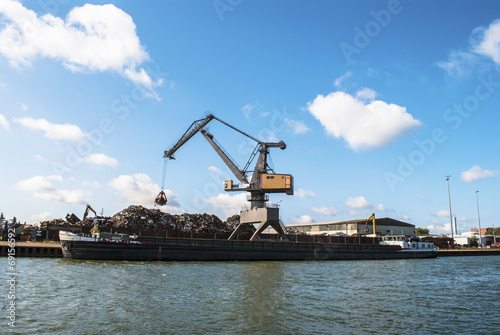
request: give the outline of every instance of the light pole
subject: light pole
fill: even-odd
[[[475,191],[476,195],[477,212],[478,218],[479,235],[479,247],[482,248],[481,237],[481,233],[480,216],[479,211],[478,196],[478,192],[480,191]]]
[[[446,176],[447,185],[448,189],[449,207],[450,224],[451,232],[452,242],[454,245],[454,241],[453,224],[452,217],[451,200],[450,193],[449,180],[450,176]]]

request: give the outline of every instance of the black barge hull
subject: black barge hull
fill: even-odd
[[[216,240],[168,238],[145,244],[122,242],[96,241],[61,241],[64,258],[77,259],[102,260],[153,261],[293,261],[316,260],[367,260],[390,259],[435,258],[438,250],[402,251],[399,246],[353,244],[291,242],[269,241]]]

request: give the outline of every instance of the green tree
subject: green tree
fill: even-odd
[[[500,235],[500,228],[488,228],[486,231],[485,235]]]
[[[419,236],[429,235],[429,229],[417,227],[415,229],[415,233],[418,237]]]
[[[470,246],[473,247],[478,247],[479,243],[479,238],[474,236],[474,237],[471,238]]]

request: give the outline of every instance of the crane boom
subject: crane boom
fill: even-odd
[[[173,156],[175,152],[187,142],[191,138],[211,121],[216,117],[210,113],[206,118],[194,121],[188,129],[171,149],[164,152],[164,158],[175,159]]]
[[[232,172],[241,183],[248,184],[248,181],[245,172],[240,169],[230,155],[222,148],[220,144],[218,144],[210,133],[204,129],[200,131],[215,150],[219,155]]]

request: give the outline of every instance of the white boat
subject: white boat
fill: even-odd
[[[434,243],[428,242],[422,242],[420,238],[415,236],[409,237],[402,235],[387,235],[382,237],[382,239],[379,244],[386,245],[401,246],[401,252],[426,253],[438,254],[438,249],[434,245]]]

